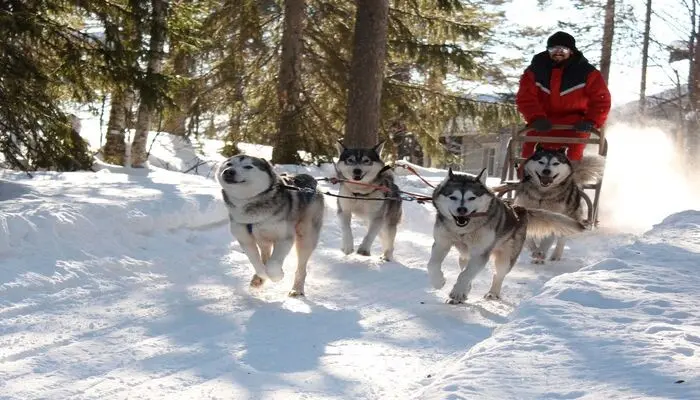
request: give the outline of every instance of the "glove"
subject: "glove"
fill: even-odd
[[[529,125],[538,132],[546,132],[551,130],[552,128],[552,124],[548,119],[544,118],[539,118],[535,120]]]
[[[573,126],[574,130],[578,132],[591,132],[595,127],[595,126],[594,122],[586,120],[584,120],[577,123]]]

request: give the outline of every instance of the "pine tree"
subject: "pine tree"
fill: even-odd
[[[298,164],[301,160],[296,149],[300,141],[301,115],[301,73],[303,50],[303,40],[302,35],[305,16],[305,0],[285,0],[284,21],[280,67],[278,78],[278,87],[277,91],[279,110],[279,122],[272,155],[272,163]]]
[[[74,3],[56,0],[16,0],[1,2],[0,7],[0,100],[4,106],[0,108],[0,150],[5,167],[27,170],[41,168],[61,170],[91,169],[92,161],[85,141],[72,131],[70,120],[62,109],[62,100],[90,101],[97,96],[93,88],[107,68],[105,61],[106,49],[97,38],[83,31],[81,11]]]
[[[345,142],[346,146],[370,148],[377,144],[381,118],[381,103],[387,48],[387,39],[389,4],[388,0],[357,0],[353,46],[348,89],[347,112],[345,127]]]
[[[161,97],[164,85],[164,77],[161,73],[163,65],[163,56],[167,27],[167,16],[169,4],[169,0],[151,0],[150,39],[148,53],[146,74],[139,90],[140,98],[136,128],[131,148],[131,167],[143,168],[147,160],[146,143],[151,124],[151,119]]]

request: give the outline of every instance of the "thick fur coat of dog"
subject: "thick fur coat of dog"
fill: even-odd
[[[535,152],[523,164],[523,179],[514,187],[515,195],[515,204],[530,208],[539,208],[563,214],[579,221],[584,221],[584,203],[582,199],[583,187],[585,183],[593,183],[602,176],[604,167],[604,160],[597,156],[586,156],[578,162],[571,162],[566,155],[566,147],[556,150],[548,150],[538,145]],[[532,239],[527,242],[534,263],[543,263],[552,244],[558,241],[550,259],[554,261],[560,260],[563,254],[566,238],[564,234],[557,236],[550,236],[539,241]],[[585,221],[591,223],[594,221]]]
[[[316,180],[309,175],[301,174],[288,178],[283,178],[274,172],[272,165],[263,159],[244,155],[237,155],[226,160],[220,165],[216,174],[217,180],[222,188],[222,196],[228,210],[231,233],[237,240],[253,266],[255,272],[250,283],[251,287],[260,287],[266,278],[276,282],[283,278],[283,263],[295,243],[298,261],[293,286],[289,296],[303,295],[307,271],[307,263],[318,242],[323,221],[324,211],[324,197],[316,188]]]
[[[342,250],[346,255],[353,252],[354,246],[351,225],[352,217],[356,216],[368,221],[368,231],[357,250],[357,254],[369,256],[371,247],[377,235],[379,235],[383,250],[383,259],[391,261],[394,257],[394,244],[398,226],[402,217],[402,202],[398,188],[394,181],[393,172],[386,168],[380,156],[383,145],[383,141],[372,148],[347,148],[339,141],[339,159],[335,166],[340,184],[338,203],[338,214],[342,231]],[[387,188],[386,192],[376,187]]]
[[[461,271],[455,284],[449,295],[448,303],[457,304],[465,301],[471,289],[471,283],[474,278],[486,265],[490,258],[493,262],[495,270],[491,287],[485,298],[499,299],[504,277],[510,272],[518,258],[527,237],[544,237],[552,234],[567,235],[583,231],[587,228],[582,223],[564,215],[544,210],[512,206],[500,199],[481,180],[483,172],[477,176],[462,174],[456,174],[450,169],[446,178],[433,191],[433,203],[437,211],[433,234],[434,241],[427,269],[432,286],[437,289],[442,288],[446,282],[442,270],[442,263],[453,246],[459,251],[459,264]]]

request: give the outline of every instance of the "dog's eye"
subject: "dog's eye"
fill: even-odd
[[[367,165],[371,164],[371,160],[368,158],[363,158],[362,161],[363,164]]]
[[[449,196],[449,199],[453,201],[455,201],[459,199],[455,196]]]
[[[537,162],[539,162],[539,164],[544,165],[545,163],[545,162],[541,160]]]
[[[355,157],[353,156],[347,158],[346,163],[354,164],[356,161]]]
[[[557,166],[561,164],[558,162],[554,162],[556,163],[552,163],[552,166]]]
[[[228,162],[224,165],[227,167],[231,167],[232,165],[232,163]]]
[[[476,200],[476,197],[474,196],[472,196],[467,199],[468,201],[472,201]]]
[[[247,169],[249,170],[253,168],[253,166],[249,165],[247,165],[242,168]]]

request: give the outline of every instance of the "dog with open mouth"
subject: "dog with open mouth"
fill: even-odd
[[[448,303],[454,304],[463,303],[471,289],[471,283],[474,278],[486,265],[490,258],[493,262],[495,271],[490,289],[485,297],[489,299],[499,299],[503,280],[513,267],[521,252],[526,238],[539,238],[551,235],[569,235],[584,231],[587,227],[578,221],[561,214],[539,209],[529,209],[524,207],[511,205],[498,197],[485,183],[484,170],[477,176],[455,173],[450,169],[447,176],[434,190],[432,200],[437,211],[433,233],[434,241],[427,267],[430,282],[434,288],[439,289],[446,283],[442,269],[442,263],[453,246],[459,251],[459,264],[461,272],[449,296]]]
[[[579,221],[584,221],[584,202],[582,198],[583,185],[587,183],[594,183],[602,176],[604,168],[604,158],[595,155],[585,156],[579,161],[573,162],[568,159],[566,146],[556,150],[548,150],[537,143],[534,153],[523,163],[523,179],[515,188],[515,204],[527,207],[535,207],[563,214]],[[549,260],[554,261],[560,260],[563,254],[566,236],[552,236],[540,240],[528,240],[527,244],[531,254],[533,263],[543,264],[550,249],[556,239],[556,246]]]

